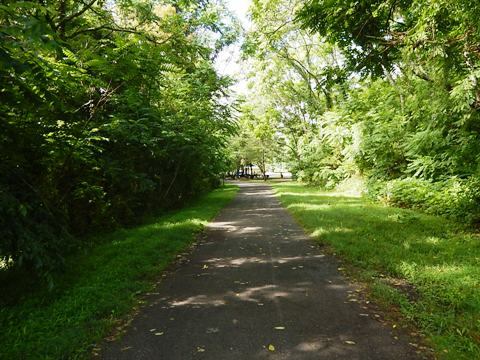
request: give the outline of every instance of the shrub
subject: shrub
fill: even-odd
[[[368,196],[382,201],[389,205],[401,207],[417,209],[430,214],[441,215],[446,216],[471,225],[476,225],[480,224],[480,178],[473,176],[467,179],[463,179],[458,177],[452,177],[446,180],[436,182],[414,178],[399,179],[386,182],[372,182],[368,183]]]
[[[319,168],[309,168],[302,170],[297,173],[297,179],[302,182],[321,187],[322,188],[328,190],[334,189],[339,183],[347,178],[349,174],[345,169],[341,167],[333,169],[326,167],[321,167]]]

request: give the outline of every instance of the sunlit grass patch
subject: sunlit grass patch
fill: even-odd
[[[55,279],[56,286],[53,291],[38,289],[32,292],[25,292],[22,297],[13,302],[8,293],[3,292],[0,302],[0,321],[1,325],[0,346],[0,359],[38,359],[87,358],[94,343],[102,339],[123,315],[128,314],[134,305],[138,303],[138,294],[152,289],[154,281],[168,264],[193,241],[199,232],[234,196],[239,188],[233,186],[227,186],[210,193],[184,209],[159,217],[142,226],[131,229],[123,229],[101,236],[91,242],[98,244],[86,251],[67,258],[65,273]],[[9,281],[22,281],[9,277]]]
[[[381,302],[398,306],[406,318],[414,322],[429,338],[442,359],[480,359],[480,236],[470,233],[462,226],[441,217],[430,216],[413,211],[375,204],[358,197],[346,196],[340,192],[330,193],[296,183],[282,183],[274,185],[282,203],[319,242],[330,245],[338,255],[362,271],[358,278],[370,282],[373,295]],[[401,291],[381,281],[382,276],[403,280],[415,289],[415,299],[410,299]]]

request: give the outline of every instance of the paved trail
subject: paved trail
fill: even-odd
[[[406,339],[395,340],[390,330],[370,316],[359,315],[366,312],[358,303],[347,302],[349,293],[352,289],[338,271],[334,260],[323,255],[279,203],[268,185],[258,184],[243,184],[237,197],[209,226],[205,238],[194,251],[190,260],[165,278],[148,306],[140,312],[120,341],[104,344],[103,359],[163,359],[167,360],[208,359],[216,360],[231,359],[397,359],[418,359]],[[267,350],[270,344],[274,346],[274,351]]]

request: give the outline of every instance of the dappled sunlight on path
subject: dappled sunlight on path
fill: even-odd
[[[415,359],[414,350],[375,320],[362,305],[355,287],[347,283],[337,269],[340,265],[320,251],[280,205],[271,188],[264,184],[241,183],[242,188],[236,200],[208,225],[206,234],[189,260],[166,277],[159,287],[158,294],[148,299],[148,305],[132,323],[132,327],[120,342],[107,347],[103,358],[110,359],[259,359]]]

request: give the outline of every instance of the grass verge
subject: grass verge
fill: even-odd
[[[455,360],[464,359],[480,359],[480,235],[463,230],[459,225],[439,217],[431,216],[408,210],[373,204],[359,197],[348,197],[340,193],[326,192],[296,183],[280,183],[273,185],[283,204],[315,239],[330,246],[337,255],[360,271],[359,278],[368,283],[374,297],[382,303],[394,306],[400,310],[404,318],[414,324],[426,335],[441,359]]]
[[[100,244],[81,254],[77,254],[67,259],[66,272],[56,279],[56,288],[52,291],[38,290],[26,295],[14,305],[2,305],[0,312],[0,358],[9,359],[58,359],[87,358],[95,343],[108,334],[121,316],[128,314],[138,302],[138,294],[152,289],[154,281],[176,255],[186,249],[194,240],[206,223],[210,220],[232,199],[238,190],[237,186],[228,185],[212,192],[183,209],[160,217],[140,227],[118,231],[105,235]]]

